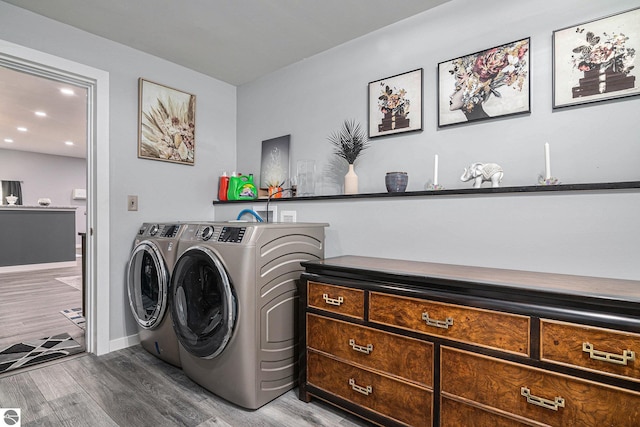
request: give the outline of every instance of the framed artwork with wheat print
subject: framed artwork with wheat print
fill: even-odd
[[[446,61],[438,63],[438,126],[441,127],[530,112],[530,63],[529,59],[530,39],[526,38]]]
[[[640,48],[640,8],[554,31],[553,36],[553,109],[631,96],[640,94],[639,70],[634,63],[637,53]]]
[[[372,82],[368,86],[368,138],[422,130],[422,114],[423,69],[417,69],[412,71]]]
[[[138,157],[148,159],[172,162],[188,165],[194,165],[195,141],[195,96],[175,89],[140,78],[139,83],[139,118]]]

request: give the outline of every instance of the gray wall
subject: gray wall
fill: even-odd
[[[77,207],[75,218],[75,232],[86,232],[86,200],[73,200],[72,195],[72,189],[86,189],[86,160],[81,158],[58,156],[4,149],[0,149],[0,180],[15,180],[22,181],[23,205],[36,205],[39,198],[51,198],[51,206],[70,206]],[[81,245],[81,238],[75,234],[76,245]]]
[[[371,148],[356,165],[361,192],[383,192],[385,171],[402,170],[409,172],[409,190],[421,190],[432,176],[434,153],[440,157],[440,183],[449,189],[471,187],[459,180],[464,167],[474,161],[497,162],[505,168],[504,186],[534,185],[544,169],[544,142],[551,144],[552,173],[565,183],[611,182],[640,180],[636,164],[640,156],[639,125],[640,97],[552,112],[552,31],[639,6],[636,0],[599,2],[581,0],[521,2],[499,0],[488,3],[469,0],[454,0],[439,7],[310,58],[238,88],[238,171],[259,173],[260,141],[291,133],[291,166],[299,159],[317,159],[319,173],[317,188],[322,195],[340,192],[326,171],[333,158],[326,137],[346,119],[354,118],[367,126],[367,83],[418,68],[424,68],[424,131],[373,140]],[[473,196],[281,204],[280,209],[297,209],[299,221],[329,221],[327,256],[353,254],[542,271],[640,279],[637,241],[640,225],[633,215],[640,207],[639,192],[621,193]],[[437,63],[524,37],[531,37],[531,114],[443,129],[437,129]],[[234,219],[240,206],[216,207],[216,219]]]
[[[222,169],[231,169],[235,163],[236,119],[236,87],[169,62],[29,12],[0,1],[0,39],[41,51],[109,72],[110,92],[110,215],[110,283],[97,283],[110,288],[110,337],[113,342],[138,332],[129,310],[125,287],[125,269],[135,234],[143,221],[201,220],[213,218],[212,200],[217,193],[217,177]],[[195,166],[189,166],[137,158],[138,102],[138,80],[139,76],[196,95],[196,133]],[[127,212],[127,195],[139,195],[139,208],[137,212]]]

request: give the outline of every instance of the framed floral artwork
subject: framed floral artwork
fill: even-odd
[[[554,31],[553,36],[553,109],[631,96],[640,95],[639,69],[633,64],[640,45],[640,8]]]
[[[454,59],[438,63],[438,126],[442,127],[494,118],[526,113],[530,113],[530,63],[529,58],[530,38],[526,38]]]
[[[417,69],[412,71],[368,83],[368,137],[371,138],[395,134],[422,130],[422,114],[423,69]]]
[[[139,78],[139,121],[138,144],[138,157],[148,159],[172,162],[189,165],[194,165],[195,144],[195,96],[169,87]]]

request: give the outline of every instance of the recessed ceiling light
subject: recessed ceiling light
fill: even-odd
[[[27,132],[28,129],[25,127],[17,127],[17,130],[21,132]]]
[[[4,142],[9,143],[13,143],[14,141],[14,140],[10,138],[6,138],[5,137]]]
[[[75,144],[71,141],[65,141],[65,144],[69,146],[73,146]]]
[[[60,92],[65,95],[73,95],[76,93],[71,89],[67,88],[64,88],[60,89]]]
[[[40,117],[45,117],[47,116],[46,112],[42,111],[36,111],[35,114],[36,115]]]

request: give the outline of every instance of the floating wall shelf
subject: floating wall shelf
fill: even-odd
[[[286,198],[271,199],[271,203],[343,200],[364,199],[387,198],[428,197],[463,196],[473,196],[489,194],[534,193],[559,192],[591,191],[599,192],[613,190],[635,190],[640,189],[640,181],[629,181],[627,182],[581,184],[541,185],[532,186],[472,188],[431,191],[412,191],[397,193],[367,193],[351,195],[333,195],[313,196]],[[267,200],[265,199],[259,199],[257,200],[213,201],[213,205],[224,204],[253,203]]]

